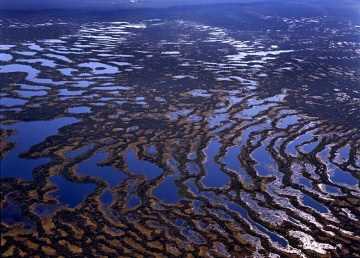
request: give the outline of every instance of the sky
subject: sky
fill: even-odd
[[[30,10],[53,9],[105,9],[143,7],[167,7],[177,5],[205,4],[218,3],[237,3],[260,2],[267,2],[276,1],[280,3],[283,2],[305,3],[318,4],[321,6],[326,6],[332,3],[343,5],[348,4],[360,12],[360,0],[0,0],[0,10],[9,10],[13,9],[20,10]]]
[[[0,0],[0,9],[20,9],[24,10],[35,9],[62,8],[98,8],[98,7],[106,9],[108,8],[121,7],[164,7],[176,5],[203,4],[214,3],[239,3],[261,1],[259,0]]]

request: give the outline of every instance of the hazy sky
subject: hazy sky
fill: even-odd
[[[219,3],[236,3],[259,2],[266,2],[277,1],[278,3],[287,2],[310,4],[313,4],[325,7],[332,4],[348,5],[360,12],[360,0],[0,0],[0,10],[14,9],[29,10],[34,10],[54,8],[60,9],[65,8],[71,8],[75,9],[79,8],[100,9],[111,9],[125,7],[164,7],[176,5],[202,4]]]
[[[240,2],[249,2],[260,1],[258,0],[0,0],[0,9],[36,9],[59,8],[90,8],[99,7],[103,8],[124,7],[160,7],[176,5],[191,4],[219,3]]]

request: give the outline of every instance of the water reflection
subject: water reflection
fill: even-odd
[[[98,177],[105,181],[109,186],[113,187],[120,184],[125,178],[126,180],[126,175],[122,172],[112,167],[108,166],[99,166],[99,163],[105,160],[106,158],[106,153],[102,152],[98,152],[89,159],[79,164],[78,170],[78,174],[83,176]]]
[[[44,141],[48,137],[56,134],[60,128],[77,122],[76,118],[67,117],[46,121],[20,122],[3,127],[7,129],[15,130],[15,134],[9,138],[9,141],[15,142],[15,146],[5,157],[1,162],[1,177],[8,177],[21,178],[27,180],[31,180],[33,170],[41,165],[45,164],[50,160],[46,158],[30,159],[21,158],[21,155],[28,151],[31,147]]]
[[[62,176],[54,176],[50,178],[51,182],[56,185],[57,189],[52,195],[62,204],[67,206],[72,209],[85,200],[85,198],[95,190],[96,186],[95,184],[79,183],[72,182],[68,180]]]

